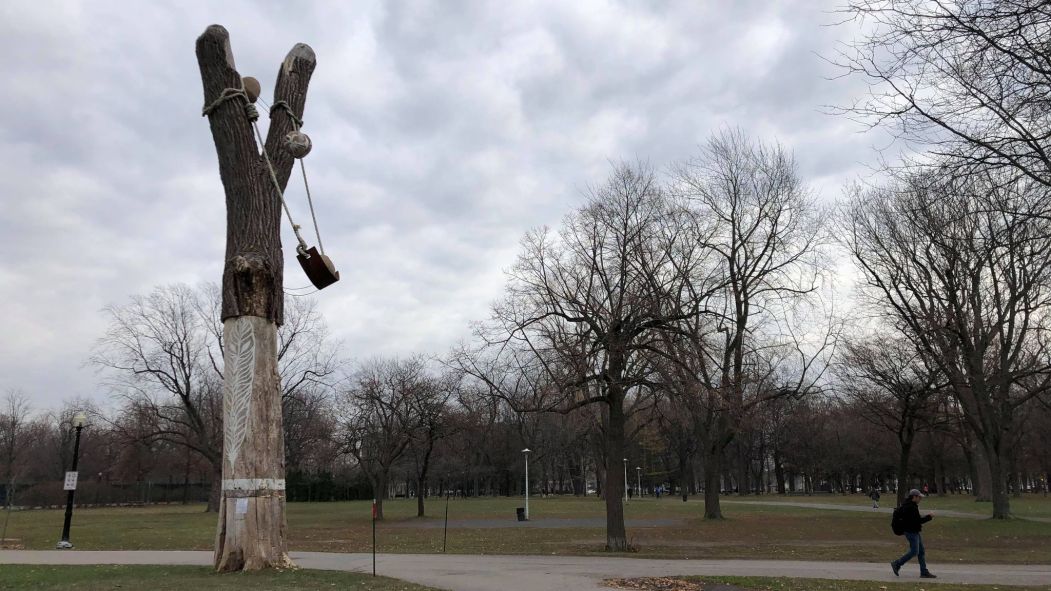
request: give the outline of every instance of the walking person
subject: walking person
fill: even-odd
[[[938,578],[928,570],[925,558],[925,550],[921,536],[922,524],[932,520],[934,515],[930,514],[921,517],[918,506],[924,495],[917,489],[913,489],[908,492],[908,497],[895,512],[893,519],[899,521],[900,527],[909,545],[908,551],[898,559],[890,563],[894,574],[898,576],[901,567],[913,557],[917,558],[920,568],[920,578]]]
[[[879,509],[879,501],[881,497],[880,493],[877,487],[873,486],[870,492],[869,497],[872,501],[872,506],[873,510]]]

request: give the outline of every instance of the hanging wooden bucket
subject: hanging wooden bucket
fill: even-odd
[[[339,272],[335,270],[334,266],[330,259],[325,255],[319,253],[316,247],[312,247],[307,250],[305,255],[301,253],[296,255],[305,273],[313,285],[319,290],[324,288],[339,280]]]

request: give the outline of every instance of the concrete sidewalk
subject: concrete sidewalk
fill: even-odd
[[[591,591],[607,590],[600,581],[610,578],[687,575],[720,575],[771,576],[900,582],[920,581],[916,565],[910,564],[903,569],[901,577],[894,577],[888,564],[757,560],[661,560],[614,557],[438,555],[432,554],[379,554],[377,560],[378,574],[453,591],[552,591],[565,589]],[[74,551],[0,551],[0,564],[121,564],[210,565],[212,552],[174,551]],[[938,583],[1023,585],[1051,589],[1051,565],[1028,566],[1014,565],[940,565],[932,562],[931,568],[939,576]],[[371,555],[306,552],[291,552],[292,559],[302,568],[311,569],[371,572]]]
[[[878,509],[872,509],[870,504],[847,505],[843,504],[804,502],[780,501],[761,501],[722,499],[720,503],[727,504],[770,506],[779,506],[818,510],[830,510],[871,513],[875,512],[889,515],[893,513],[894,508],[885,506]],[[953,517],[967,519],[991,519],[990,514],[983,514],[950,510],[941,510],[927,506],[920,509],[923,514],[932,513],[936,516]],[[1033,521],[1045,523],[1051,523],[1051,518],[1031,516],[1017,517],[1016,519]]]

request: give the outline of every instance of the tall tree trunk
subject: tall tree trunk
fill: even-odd
[[[223,468],[223,463],[220,457],[212,462],[212,476],[209,491],[208,500],[206,508],[206,512],[219,512],[222,492]]]
[[[625,488],[623,464],[625,436],[625,419],[623,405],[623,394],[611,393],[608,408],[608,420],[606,436],[606,485],[604,489],[606,511],[607,551],[620,552],[629,550],[625,527],[623,499]]]
[[[196,51],[204,93],[204,102],[215,147],[226,200],[227,235],[221,306],[224,342],[222,496],[216,533],[214,564],[218,572],[292,567],[286,548],[284,449],[280,382],[277,361],[277,326],[283,322],[283,254],[280,234],[281,196],[290,176],[294,158],[283,146],[286,134],[293,130],[293,117],[302,118],[307,88],[316,62],[312,48],[298,43],[286,56],[278,72],[274,94],[274,106],[281,100],[288,109],[273,109],[264,146],[257,146],[247,96],[230,92],[244,90],[242,78],[236,69],[228,33],[222,26],[212,25],[196,40]]]
[[[994,448],[985,450],[989,467],[990,489],[993,506],[993,519],[1011,519],[1010,500],[1007,484],[1008,466],[1004,458],[1005,454]]]
[[[280,387],[276,355],[255,355],[255,351],[277,351],[277,326],[267,319],[254,316],[238,316],[224,321],[225,362],[224,397],[224,460],[222,464],[222,494],[216,538],[215,565],[219,572],[291,567],[285,543],[286,535],[284,465]]]
[[[748,446],[745,445],[744,438],[738,438],[736,447],[737,455],[737,494],[740,496],[746,496],[750,494],[750,475],[749,464],[750,462]]]
[[[900,442],[899,455],[897,473],[896,506],[900,506],[904,501],[911,487],[908,479],[909,471],[909,462],[912,444],[911,440]]]
[[[716,443],[707,446],[707,455],[704,466],[704,477],[705,483],[704,498],[705,502],[704,515],[705,519],[722,519],[720,499],[723,449]]]
[[[785,495],[787,491],[784,467],[779,451],[776,447],[773,451],[773,464],[776,482],[777,484],[777,493],[780,495]]]
[[[988,454],[982,445],[979,444],[975,446],[975,462],[977,474],[977,480],[974,484],[976,502],[988,502],[992,500],[992,478]]]

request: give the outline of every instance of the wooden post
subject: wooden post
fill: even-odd
[[[222,489],[214,557],[215,569],[220,572],[290,567],[286,546],[284,451],[280,385],[277,369],[277,326],[283,322],[283,254],[280,237],[281,203],[263,157],[256,143],[244,96],[234,96],[218,104],[208,115],[226,198],[227,240],[222,286],[222,317],[224,324],[223,444]],[[242,77],[236,70],[227,30],[212,24],[196,41],[196,53],[202,78],[205,105],[212,105],[227,89],[242,89]],[[297,44],[287,55],[278,72],[273,101],[284,100],[298,118],[302,117],[307,89],[315,64],[315,52],[306,44]],[[274,109],[264,146],[282,190],[286,185],[295,159],[281,146],[285,135],[293,129],[293,122],[284,109]]]

